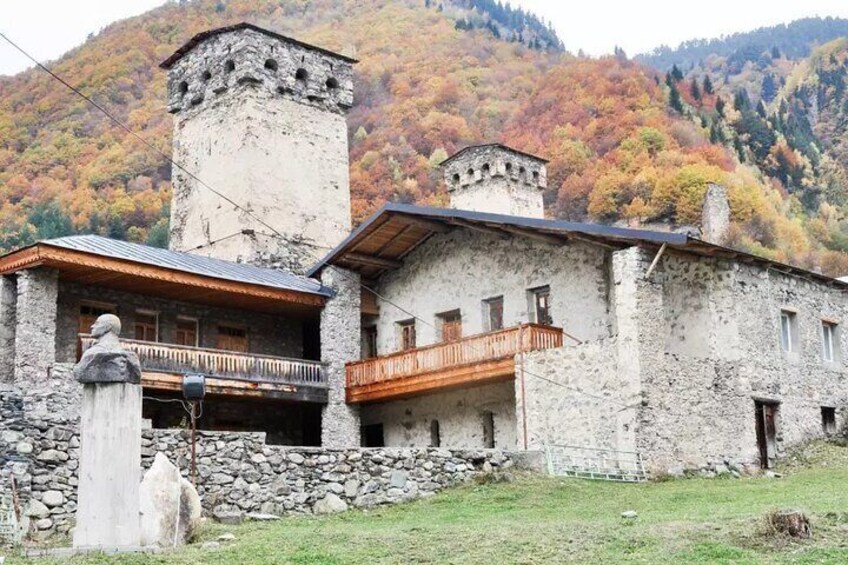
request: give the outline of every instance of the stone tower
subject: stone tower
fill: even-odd
[[[192,174],[174,167],[170,248],[235,261],[278,266],[301,273],[343,239],[350,230],[349,157],[345,116],[353,101],[352,59],[248,24],[241,24],[200,33],[160,65],[168,71],[168,109],[174,116],[173,159]],[[232,203],[248,208],[249,214]]]
[[[452,208],[475,211],[527,217],[544,218],[543,191],[546,186],[546,160],[499,144],[467,147],[445,160],[442,164]]]

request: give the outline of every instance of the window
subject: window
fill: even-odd
[[[384,429],[382,423],[366,425],[361,427],[361,443],[362,447],[385,447],[384,434]]]
[[[550,306],[550,288],[546,286],[530,290],[531,302],[531,307],[533,315],[533,322],[543,325],[553,325]]]
[[[306,81],[308,77],[308,73],[306,69],[300,68],[296,70],[295,76],[296,80],[301,81]]]
[[[154,342],[158,341],[158,315],[156,312],[142,311],[137,311],[135,316],[134,327],[134,340]]]
[[[362,333],[362,341],[363,359],[369,359],[377,356],[377,330],[376,326],[364,327]]]
[[[441,441],[440,426],[439,421],[434,419],[430,423],[430,447],[441,447]]]
[[[837,360],[838,345],[839,341],[837,337],[837,324],[826,321],[822,321],[822,357],[825,362],[833,362]]]
[[[278,70],[278,63],[273,59],[267,59],[264,64],[265,69],[269,70],[273,72]]]
[[[196,319],[182,318],[178,318],[176,324],[175,343],[178,345],[193,347],[198,346],[198,322]]]
[[[216,341],[216,348],[229,351],[240,352],[247,352],[248,348],[247,336],[247,332],[245,328],[232,326],[218,325],[218,333]]]
[[[821,406],[822,426],[824,434],[832,434],[836,432],[836,412],[834,407]]]
[[[415,319],[402,321],[397,323],[398,329],[400,349],[403,350],[408,350],[416,347],[416,340]]]
[[[503,311],[504,303],[502,295],[488,299],[484,301],[484,315],[486,322],[488,331],[494,331],[503,329]]]
[[[225,72],[229,73],[234,71],[235,69],[235,62],[231,60],[229,60],[225,62]]]
[[[495,436],[494,413],[490,411],[487,411],[482,413],[483,427],[483,447],[491,449],[495,447]]]
[[[788,310],[782,310],[780,317],[780,337],[781,349],[785,352],[793,352],[798,349],[797,322],[797,318],[796,313]]]
[[[462,323],[460,310],[455,310],[437,315],[439,323],[442,342],[447,342],[458,341],[462,336]]]
[[[326,85],[327,89],[332,90],[336,89],[340,86],[337,79],[333,77],[329,77],[326,81]]]
[[[91,330],[91,327],[98,317],[104,314],[116,314],[116,309],[114,305],[95,303],[84,303],[80,306],[79,329],[79,333],[84,334],[89,334]]]

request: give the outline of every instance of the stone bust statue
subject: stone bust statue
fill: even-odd
[[[85,384],[90,383],[122,383],[139,384],[141,376],[140,364],[136,354],[122,349],[119,342],[121,327],[120,319],[112,314],[104,314],[97,318],[91,328],[91,335],[95,340],[94,344],[84,352],[79,362],[74,368],[74,373],[78,381]]]

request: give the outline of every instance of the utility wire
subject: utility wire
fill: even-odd
[[[259,233],[268,237],[277,237],[284,241],[290,240],[251,211],[211,186],[180,164],[167,154],[135,132],[101,105],[53,72],[4,34],[0,32],[1,37],[47,74],[97,109],[118,126],[147,147],[166,159],[175,167],[189,176],[199,184],[244,213],[271,231],[275,235]],[[328,264],[327,266],[333,269],[345,278],[356,283],[385,302],[418,321],[437,330],[435,325],[385,297],[355,278],[350,276],[343,270]],[[595,395],[563,384],[543,376],[531,372],[525,369],[524,374],[588,397],[605,402],[617,404],[625,409],[634,407],[612,399]],[[212,242],[206,243],[194,249],[195,250],[244,233],[244,230]],[[305,242],[313,247],[331,250],[331,248]]]

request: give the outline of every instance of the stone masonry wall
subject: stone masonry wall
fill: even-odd
[[[206,513],[237,513],[256,512],[279,514],[341,511],[349,507],[368,507],[411,500],[466,481],[479,474],[508,469],[516,465],[538,464],[528,455],[497,450],[401,449],[345,449],[303,448],[266,445],[264,433],[198,432],[197,460],[198,488]],[[53,534],[68,534],[74,523],[79,452],[78,415],[64,408],[80,387],[75,382],[75,389],[51,396],[32,396],[16,388],[0,384],[0,485],[8,489],[11,474],[15,476],[24,515],[24,527],[34,539],[42,539]],[[184,430],[147,430],[142,433],[142,468],[150,467],[157,451],[163,451],[188,478],[190,469],[190,434]],[[42,409],[43,405],[56,408],[54,412]]]
[[[5,275],[0,277],[0,383],[12,381],[14,377],[15,343],[17,290],[16,277]]]
[[[483,301],[496,296],[504,296],[503,324],[505,328],[531,321],[533,314],[527,290],[550,285],[552,323],[584,341],[609,337],[610,325],[607,297],[609,290],[609,276],[604,253],[589,244],[577,243],[555,246],[518,237],[508,239],[466,230],[455,230],[449,233],[437,235],[411,253],[404,261],[404,266],[384,276],[376,290],[390,301],[428,320],[430,324],[416,323],[417,346],[425,346],[439,342],[437,314],[460,309],[464,336],[489,331]],[[378,299],[380,314],[377,324],[378,353],[382,355],[399,350],[399,336],[396,325],[410,316],[389,303]]]
[[[16,328],[15,367],[14,379],[18,383],[32,383],[46,375],[55,359],[55,334],[57,311],[58,271],[51,269],[40,267],[21,271],[17,278]]]

